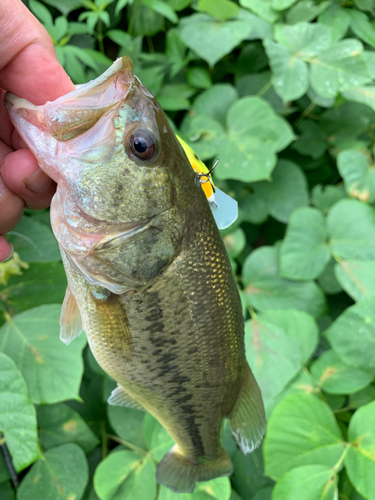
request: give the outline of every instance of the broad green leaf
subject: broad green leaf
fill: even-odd
[[[375,260],[340,260],[335,267],[335,274],[343,289],[357,302],[369,298],[375,297]]]
[[[53,447],[67,443],[76,443],[87,453],[91,452],[99,443],[97,438],[79,414],[67,405],[61,403],[53,405],[45,405],[37,407],[37,415],[39,431],[39,436],[44,449],[49,449]]]
[[[336,4],[331,4],[326,11],[319,15],[319,25],[324,25],[330,28],[332,34],[332,38],[335,43],[344,37],[349,27],[351,19],[348,10],[342,8]]]
[[[61,0],[42,0],[46,3],[54,7],[60,11],[62,12],[62,14],[67,16],[70,12],[74,10],[82,7],[82,1],[80,0],[64,0],[64,2],[61,2]]]
[[[195,52],[211,66],[213,66],[223,57],[232,51],[238,45],[250,35],[252,27],[249,23],[235,19],[230,21],[220,22],[205,14],[194,14],[190,16],[183,18],[180,24],[180,28],[181,38],[187,46]]]
[[[22,373],[26,381],[32,401],[37,404],[54,403],[68,399],[78,398],[78,391],[83,369],[81,352],[86,343],[86,336],[82,334],[67,347],[59,338],[60,327],[59,320],[61,309],[60,305],[45,305],[24,312],[8,319],[6,323],[0,328],[0,350],[12,358]]]
[[[292,308],[307,312],[316,317],[320,316],[323,312],[325,307],[325,301],[324,296],[319,288],[314,282],[300,282],[290,281],[279,277],[279,256],[277,248],[271,247],[263,246],[250,254],[244,262],[242,274],[243,282],[245,289],[247,303],[261,311],[266,311],[272,309],[290,309]]]
[[[182,83],[180,84],[174,84],[164,85],[158,94],[157,98],[160,104],[164,110],[169,111],[173,111],[190,108],[190,101],[187,99],[194,93],[194,89],[187,85]]]
[[[279,480],[275,486],[272,498],[274,500],[299,500],[303,498],[305,500],[337,500],[338,491],[337,488],[338,479],[334,469],[321,465],[306,465],[289,471]]]
[[[245,323],[245,333],[246,355],[249,363],[260,386],[266,408],[274,397],[282,391],[285,387],[299,372],[309,357],[315,350],[318,340],[318,328],[313,318],[308,313],[291,309],[289,310],[271,310],[260,314]]]
[[[311,61],[311,67],[310,78],[313,89],[320,95],[324,97],[335,97],[338,92],[347,90],[352,87],[360,86],[366,83],[371,79],[368,70],[366,62],[362,56],[363,46],[358,40],[351,39],[347,39],[337,43],[326,51],[319,54],[316,58]]]
[[[108,419],[112,427],[118,436],[123,440],[136,446],[141,449],[145,449],[145,442],[143,436],[143,421],[145,416],[145,412],[121,406],[117,406],[107,405],[107,411]]]
[[[245,456],[236,446],[231,458],[233,465],[234,471],[230,478],[234,489],[236,489],[243,499],[253,498],[253,496],[258,489],[270,483],[271,480],[264,476],[264,467],[262,453],[262,449],[257,449]]]
[[[202,89],[209,89],[212,85],[212,81],[210,73],[207,69],[202,67],[196,66],[197,67],[188,68],[187,71],[186,76],[188,84],[195,88]]]
[[[374,373],[368,372],[346,365],[333,350],[328,350],[317,359],[312,365],[310,370],[318,385],[326,392],[330,394],[350,394],[362,389],[368,385],[374,377]]]
[[[375,48],[375,27],[370,21],[367,15],[363,13],[353,9],[347,9],[351,19],[350,26],[353,32],[366,43]]]
[[[265,181],[254,185],[254,192],[265,201],[268,211],[275,219],[281,222],[287,222],[292,212],[297,208],[308,205],[308,194],[306,178],[301,170],[296,164],[286,160],[280,160],[272,174],[272,178],[269,182]]]
[[[223,238],[226,249],[228,254],[230,258],[234,258],[238,256],[244,249],[246,245],[246,236],[242,228],[238,228],[228,234]]]
[[[127,13],[130,25],[127,31],[132,35],[136,37],[139,36],[152,36],[165,28],[165,21],[163,16],[148,7],[140,0],[135,0],[127,10]]]
[[[337,280],[335,270],[336,262],[332,259],[331,259],[318,277],[318,282],[326,294],[335,294],[339,293],[343,291],[343,289],[339,281]]]
[[[288,8],[294,4],[298,0],[272,0],[272,8],[276,10],[284,10]]]
[[[297,467],[305,465],[324,465],[328,467],[334,467],[344,451],[344,444],[334,416],[328,405],[314,396],[298,392],[290,395],[283,399],[273,411],[268,422],[268,428],[264,443],[263,451],[267,475],[276,480],[280,479],[285,473]]]
[[[275,407],[286,397],[291,394],[298,393],[309,394],[313,394],[319,391],[319,388],[317,387],[313,378],[306,368],[303,368],[288,384],[277,396],[273,398],[272,402],[268,405],[266,409],[266,413],[267,417],[271,414]]]
[[[207,116],[196,114],[187,114],[181,127],[181,135],[184,139],[193,149],[200,159],[204,161],[217,155],[221,143],[225,138],[225,133],[223,127],[215,120]]]
[[[95,490],[101,500],[154,500],[156,495],[155,465],[149,456],[142,456],[132,451],[118,451],[112,453],[101,462],[95,471],[94,480],[94,484]]]
[[[167,0],[167,3],[176,11],[180,11],[184,9],[192,3],[192,0]]]
[[[273,42],[272,40],[267,39],[263,42],[270,61],[270,65],[272,70],[272,80],[273,86],[278,95],[283,99],[284,103],[301,97],[307,92],[309,85],[307,63],[292,55],[288,49],[280,45]]]
[[[330,259],[330,254],[326,244],[326,233],[325,220],[321,212],[316,209],[308,207],[303,207],[294,211],[291,216],[289,222],[286,235],[281,245],[280,252],[280,276],[286,278],[297,280],[304,280],[315,279],[323,270]]]
[[[314,205],[321,210],[325,214],[339,201],[345,197],[345,191],[343,186],[334,186],[328,185],[324,186],[320,185],[315,185],[312,191],[312,201]]]
[[[228,138],[222,141],[219,151],[220,163],[215,173],[218,179],[235,179],[250,182],[264,179],[268,179],[277,162],[276,152],[281,151],[293,140],[293,133],[288,123],[282,118],[276,115],[271,106],[265,101],[258,97],[245,97],[236,101],[230,108],[227,116]]]
[[[22,276],[14,276],[10,278],[6,285],[0,284],[0,305],[4,303],[4,308],[12,311],[13,314],[44,304],[51,304],[62,303],[64,298],[67,284],[65,273],[62,262],[54,263],[34,263],[30,265],[29,269],[22,270]]]
[[[375,401],[375,387],[374,385],[370,385],[365,388],[357,392],[350,395],[349,400],[349,404],[351,408],[358,408],[362,406],[372,402]]]
[[[292,144],[292,148],[299,152],[300,154],[310,156],[315,159],[316,159],[322,156],[326,150],[326,145],[324,139],[324,135],[322,131],[318,125],[314,122],[310,120],[305,120],[297,127],[301,133],[297,141]]]
[[[271,486],[269,487],[263,488],[259,490],[258,491],[254,496],[252,499],[253,500],[271,500],[274,488]]]
[[[24,216],[14,229],[10,231],[8,241],[13,244],[15,250],[20,256],[22,261],[31,262],[47,262],[60,261],[61,257],[56,240],[51,230],[47,226],[36,221],[29,217]]]
[[[70,443],[48,450],[44,455],[43,459],[38,460],[31,468],[23,479],[20,485],[17,496],[17,500],[39,500],[43,499],[64,500],[77,500],[81,499],[88,481],[88,467],[86,458],[84,453],[78,445]]]
[[[310,21],[314,19],[322,13],[328,8],[331,3],[330,1],[323,1],[319,3],[314,1],[308,0],[301,0],[291,8],[288,12],[286,17],[288,24],[294,24],[300,22]]]
[[[0,483],[0,498],[3,500],[15,500],[15,492],[11,485],[12,484],[9,481]]]
[[[170,437],[168,433],[164,428],[150,413],[146,413],[145,417],[143,421],[143,434],[145,442],[152,455],[156,461],[160,461],[168,451],[172,448],[174,444],[174,440]]]
[[[262,197],[254,193],[246,193],[248,194],[239,201],[239,212],[244,221],[250,222],[254,224],[261,224],[267,220],[268,216],[268,212],[266,204]]]
[[[9,357],[0,352],[0,429],[4,433],[5,441],[12,457],[12,461],[16,470],[19,471],[25,468],[37,459],[40,455],[37,435],[36,412],[28,393],[26,384],[19,369]]]
[[[240,10],[239,6],[233,2],[229,0],[199,0],[197,4],[197,10],[208,14],[220,21],[225,21],[234,17],[237,16]]]
[[[270,85],[271,77],[271,71],[266,71],[261,73],[247,74],[239,79],[236,86],[238,90],[240,97],[243,97],[249,95],[259,95],[271,104],[275,111],[281,114],[285,112],[287,108],[285,107],[281,98]]]
[[[270,23],[274,23],[278,18],[280,14],[273,8],[273,4],[274,0],[240,0],[240,4],[241,6],[249,9],[256,14],[262,18],[270,22]]]
[[[375,424],[375,400],[373,402],[361,407],[356,411],[349,424],[348,436],[351,443],[345,461],[346,469],[351,482],[355,487],[367,500],[375,500],[375,436],[374,432]]]
[[[236,90],[232,85],[225,83],[221,84],[216,84],[211,88],[201,93],[195,100],[192,106],[192,114],[200,115],[204,117],[208,117],[217,121],[224,127],[226,124],[226,117],[229,109],[235,102],[238,98],[238,94]]]
[[[229,478],[222,477],[206,482],[198,482],[193,493],[189,494],[184,493],[180,494],[177,494],[163,486],[160,487],[158,500],[223,500],[229,500],[231,495],[231,487]]]
[[[362,152],[354,150],[344,150],[339,153],[337,160],[338,169],[344,180],[347,193],[352,198],[357,198],[361,201],[366,201],[373,202],[375,199],[375,172],[374,165],[370,164],[369,158]]]
[[[346,90],[342,93],[345,98],[351,101],[355,101],[356,102],[365,104],[375,111],[375,86],[371,85],[365,86],[360,86],[352,88]]]
[[[152,10],[166,18],[173,23],[177,23],[178,21],[178,17],[175,13],[173,9],[166,3],[160,0],[142,0],[143,3]]]
[[[301,22],[291,26],[279,24],[275,26],[275,40],[281,45],[288,49],[292,57],[301,59],[307,61],[316,56],[321,52],[327,50],[332,44],[332,33],[329,27],[320,24],[316,24]]]
[[[375,371],[375,299],[367,299],[348,308],[342,313],[328,329],[325,333],[333,349],[345,363],[364,370]]]
[[[342,200],[333,206],[328,215],[327,222],[327,229],[329,237],[329,246],[331,253],[341,259],[348,260],[353,260],[357,259],[364,260],[375,258],[375,209],[356,200]]]

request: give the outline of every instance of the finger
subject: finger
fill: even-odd
[[[17,225],[23,214],[24,206],[24,201],[7,187],[1,177],[0,178],[0,234],[5,234]]]
[[[48,100],[53,100],[74,89],[74,85],[57,60],[52,40],[45,29],[30,12],[20,0],[13,0],[10,2],[0,1],[0,87],[29,100],[35,104],[43,104]]]
[[[49,206],[56,187],[55,183],[45,174],[41,171],[35,158],[29,150],[25,149],[21,149],[7,155],[1,163],[1,175],[7,187],[15,194],[22,198],[28,208],[35,210],[45,208]]]
[[[6,260],[11,257],[11,256],[13,253],[13,248],[7,241],[3,236],[0,236],[0,262]]]

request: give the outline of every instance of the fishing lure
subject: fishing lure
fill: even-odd
[[[208,201],[217,225],[219,229],[225,229],[235,222],[238,216],[238,202],[216,187],[213,182],[208,168],[199,158],[190,146],[180,137],[176,134],[178,140],[183,148],[188,159],[192,167],[197,174],[199,181]]]

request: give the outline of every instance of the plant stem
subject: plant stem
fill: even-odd
[[[116,436],[109,434],[107,434],[107,438],[108,438],[131,449],[144,456],[148,454],[146,451],[139,448],[135,445]]]

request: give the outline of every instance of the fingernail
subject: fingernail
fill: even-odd
[[[14,248],[12,244],[10,243],[8,243],[10,247],[10,253],[8,255],[2,262],[5,262],[11,259],[13,255],[14,251]]]
[[[27,188],[29,188],[33,193],[39,194],[43,193],[52,187],[53,181],[45,174],[38,168],[34,174],[26,180],[25,184]]]
[[[1,177],[0,178],[0,197],[6,189],[6,187]]]

